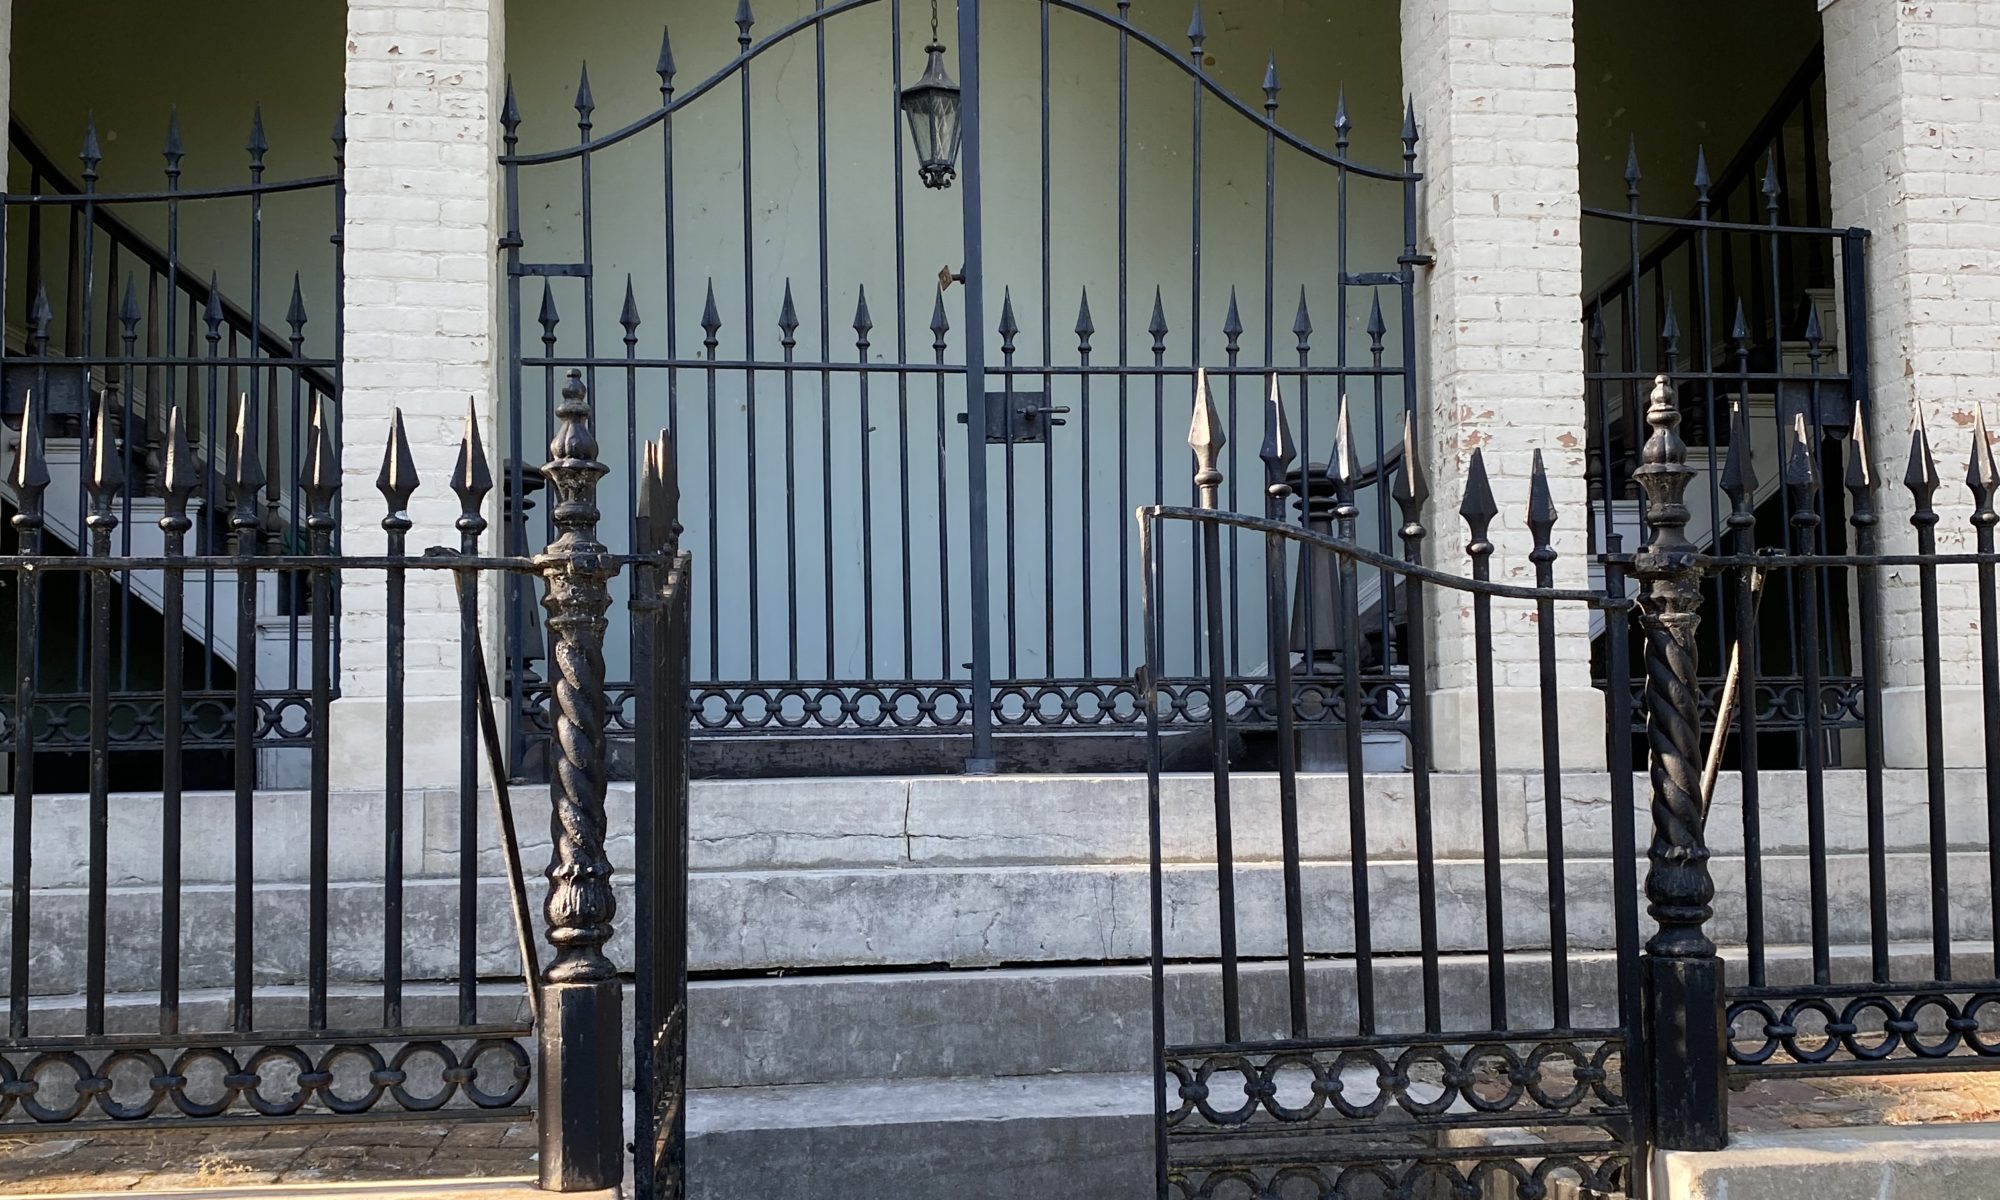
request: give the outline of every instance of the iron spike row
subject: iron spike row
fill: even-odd
[[[480,434],[476,402],[469,396],[458,458],[454,468],[450,485],[460,502],[461,513],[454,524],[461,534],[461,551],[469,556],[478,553],[478,539],[488,525],[482,511],[484,499],[493,487],[493,481]]]
[[[1194,389],[1193,413],[1187,441],[1196,458],[1198,467],[1194,482],[1199,490],[1201,507],[1212,509],[1216,507],[1218,490],[1225,477],[1218,466],[1220,453],[1227,440],[1214,405],[1205,368],[1197,368]]]

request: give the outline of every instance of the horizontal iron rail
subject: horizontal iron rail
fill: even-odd
[[[315,555],[142,556],[118,557],[39,555],[0,556],[0,571],[15,570],[100,571],[117,572],[176,569],[189,571],[251,569],[261,572],[277,571],[413,569],[448,571],[504,571],[540,575],[541,569],[533,559],[522,557],[470,557],[453,554],[432,554],[407,556]],[[606,553],[597,560],[608,570],[637,565],[660,565],[665,561],[658,556]]]
[[[1635,225],[1727,233],[1824,237],[1830,240],[1871,236],[1869,230],[1858,227],[1840,227],[1734,222],[1684,217],[1673,217],[1586,206],[1581,210],[1584,216],[1608,220],[1615,220]]]
[[[1457,590],[1500,598],[1578,603],[1610,611],[1629,611],[1637,608],[1634,599],[1615,598],[1598,591],[1552,588],[1547,589],[1471,579],[1383,554],[1334,536],[1315,533],[1292,524],[1225,511],[1175,506],[1144,506],[1137,510],[1140,519],[1172,520],[1239,528],[1261,533],[1281,535],[1288,540],[1341,555],[1396,576],[1418,579]]]
[[[422,1026],[311,1030],[259,1029],[246,1032],[219,1030],[170,1034],[152,1033],[79,1035],[40,1035],[16,1040],[0,1035],[0,1050],[12,1053],[112,1049],[222,1048],[272,1044],[331,1045],[350,1043],[394,1043],[466,1041],[533,1036],[533,1026],[522,1021],[454,1026]],[[60,894],[62,889],[40,889],[38,895]]]
[[[1626,1031],[1615,1028],[1576,1028],[1429,1032],[1307,1039],[1286,1039],[1165,1046],[1165,1054],[1177,1058],[1243,1056],[1393,1048],[1413,1049],[1462,1046],[1503,1048],[1516,1043],[1541,1043],[1567,1041],[1605,1042],[1625,1040]],[[1265,961],[1246,954],[1240,962]]]

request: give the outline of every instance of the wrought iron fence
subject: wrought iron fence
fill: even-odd
[[[1327,145],[1281,124],[1278,62],[1264,75],[1261,105],[1226,92],[1203,65],[1207,34],[1199,13],[1178,46],[1135,24],[1129,8],[1050,0],[1010,10],[1034,44],[1032,102],[979,89],[980,5],[957,6],[964,142],[957,198],[921,188],[908,163],[898,99],[916,31],[899,0],[842,0],[765,33],[739,9],[733,56],[687,87],[671,38],[663,38],[652,111],[605,132],[587,72],[574,93],[574,130],[543,151],[523,148],[537,127],[510,91],[504,111],[511,445],[534,443],[569,368],[623,396],[606,417],[628,431],[668,424],[676,431],[690,540],[714,565],[696,585],[692,698],[698,734],[969,735],[974,765],[990,766],[992,732],[1135,732],[1143,717],[1128,679],[1143,642],[1131,615],[1140,577],[1131,507],[1184,494],[1175,411],[1204,363],[1222,387],[1225,424],[1257,408],[1268,372],[1286,378],[1302,440],[1327,442],[1344,395],[1374,452],[1357,454],[1361,537],[1382,546],[1394,540],[1384,458],[1412,394],[1418,129],[1409,113],[1397,133],[1401,164],[1378,169],[1356,159],[1344,100]],[[1391,573],[1365,570],[1358,645],[1340,645],[1331,600],[1301,606],[1299,638],[1315,650],[1302,676],[1353,654],[1367,658],[1375,724],[1398,727],[1405,613]],[[1083,250],[1064,247],[1087,210],[1060,193],[1049,134],[1096,102],[1115,141],[1116,207]],[[1237,264],[1202,251],[1229,231],[1201,206],[1225,173],[1202,159],[1240,146],[1265,196],[1258,249]],[[754,170],[779,115],[787,131],[814,130],[798,161],[811,193],[794,236],[770,237]],[[546,692],[525,591],[515,591],[508,654],[523,759],[543,733]],[[1147,153],[1172,153],[1190,213],[1184,240],[1142,238],[1136,164]],[[1041,184],[1019,244],[1003,253],[979,197],[1012,165]],[[1151,70],[1188,97],[1189,121],[1160,146],[1137,138],[1133,79]],[[829,143],[830,90],[886,77],[875,134]],[[802,112],[773,114],[785,93],[755,87],[773,50],[811,51],[813,100]],[[1330,526],[1328,467],[1312,460],[1296,470],[1296,521]],[[1037,148],[1016,164],[980,157],[981,104],[987,124],[1038,130]],[[1264,570],[1246,545],[1224,582],[1245,629],[1263,618],[1253,594]],[[610,179],[644,179],[659,203],[621,214]],[[1229,649],[1238,689],[1252,685],[1262,640],[1246,637]],[[1052,64],[1051,47],[1075,47],[1104,69],[1081,82]],[[526,545],[531,474],[514,480],[509,537]],[[726,147],[731,186],[719,191],[700,165]],[[695,247],[727,249],[730,268],[702,277]],[[632,498],[613,498],[612,538],[630,537]],[[574,229],[526,219],[549,206],[582,214]],[[1178,576],[1194,571],[1192,547],[1175,546],[1163,568]],[[1389,233],[1349,233],[1368,204]],[[845,170],[877,150],[887,177]],[[1282,254],[1283,237],[1311,238],[1315,255]],[[623,725],[633,693],[620,683],[615,719]],[[616,277],[607,262],[647,265]]]
[[[1170,529],[1192,527],[1200,537],[1199,613],[1207,674],[1189,686],[1208,731],[1213,808],[1165,810],[1162,732],[1180,701],[1162,690],[1165,663],[1152,640],[1141,684],[1151,736],[1152,980],[1158,1195],[1467,1195],[1538,1194],[1562,1180],[1600,1195],[1631,1185],[1643,1139],[1644,1064],[1639,1053],[1638,894],[1633,822],[1613,820],[1609,858],[1566,862],[1568,815],[1557,684],[1557,609],[1604,614],[1615,682],[1603,695],[1607,728],[1627,729],[1625,564],[1612,562],[1604,591],[1554,588],[1554,508],[1538,455],[1526,520],[1535,538],[1536,586],[1493,583],[1488,529],[1499,513],[1476,449],[1458,512],[1469,536],[1469,575],[1437,568],[1424,515],[1429,492],[1409,425],[1393,489],[1403,513],[1401,559],[1368,549],[1356,537],[1351,485],[1335,470],[1336,535],[1304,530],[1283,519],[1297,449],[1274,387],[1261,448],[1267,500],[1263,519],[1222,509],[1221,424],[1205,389],[1198,389],[1190,443],[1197,460],[1198,507],[1144,508],[1139,517],[1148,568]],[[1394,572],[1417,612],[1431,592],[1470,609],[1478,631],[1477,722],[1484,745],[1498,738],[1491,631],[1496,605],[1532,608],[1538,621],[1545,872],[1504,860],[1499,773],[1488,753],[1475,782],[1483,855],[1479,864],[1438,862],[1436,823],[1452,816],[1435,802],[1428,756],[1430,664],[1414,624],[1407,695],[1415,744],[1408,810],[1370,827],[1377,786],[1365,773],[1361,723],[1344,721],[1346,835],[1306,842],[1304,784],[1318,807],[1343,801],[1301,770],[1303,730],[1328,719],[1328,706],[1294,675],[1305,660],[1286,637],[1294,594],[1285,561],[1327,555],[1351,636],[1361,572]],[[1267,675],[1238,699],[1227,671],[1226,537],[1258,537],[1266,543]],[[1247,737],[1268,738],[1278,813],[1275,846],[1261,822],[1239,833],[1248,794],[1268,802],[1267,780],[1244,776]],[[1611,812],[1630,813],[1635,798],[1626,738],[1609,738]],[[1215,873],[1168,865],[1162,845],[1211,837]],[[1347,713],[1366,704],[1360,671],[1346,670],[1334,693]],[[1572,925],[1571,889],[1609,895]],[[1144,596],[1149,631],[1163,584],[1149,569]],[[1615,970],[1578,965],[1595,949]],[[1351,462],[1344,426],[1334,462]],[[1170,828],[1172,816],[1196,823],[1198,834]],[[1515,899],[1525,890],[1542,902],[1537,912]]]
[[[98,188],[103,157],[93,122],[72,176],[17,122],[8,137],[26,191],[0,196],[0,237],[9,247],[0,275],[0,327],[8,340],[0,359],[0,415],[18,428],[33,394],[52,491],[42,505],[39,554],[86,553],[91,536],[88,476],[107,432],[122,476],[109,552],[135,561],[163,554],[162,498],[170,413],[181,414],[191,490],[179,520],[197,558],[218,556],[254,521],[254,553],[307,554],[312,546],[305,478],[313,413],[327,409],[338,456],[344,134],[334,129],[327,175],[268,179],[268,143],[259,113],[250,120],[244,183],[184,188],[185,148],[176,119],[164,134],[160,190],[109,192]],[[301,573],[266,571],[254,598],[203,564],[168,615],[160,571],[128,567],[118,574],[110,635],[124,652],[113,662],[108,734],[123,783],[150,788],[169,722],[156,663],[178,656],[184,675],[171,725],[193,773],[213,785],[227,781],[247,727],[256,751],[301,757],[312,745],[311,594]],[[33,650],[40,697],[30,717],[45,768],[81,787],[92,727],[86,677],[89,600],[74,571],[51,574]],[[293,230],[326,229],[324,256],[296,250]],[[90,419],[102,389],[118,399],[108,426]],[[223,294],[218,268],[242,280],[243,304]],[[287,297],[274,296],[266,286],[273,274],[290,285]],[[236,455],[244,440],[255,444],[253,460]],[[253,723],[235,719],[245,695]],[[0,491],[19,503],[12,483]]]
[[[1744,437],[1765,457],[1779,457],[1802,413],[1813,435],[1816,456],[1836,469],[1870,379],[1865,281],[1866,230],[1825,226],[1824,65],[1817,46],[1733,159],[1713,175],[1703,151],[1691,168],[1692,206],[1678,216],[1654,215],[1643,207],[1640,150],[1635,144],[1626,163],[1626,209],[1584,208],[1586,241],[1626,248],[1625,269],[1584,301],[1584,327],[1592,548],[1599,554],[1625,553],[1648,538],[1636,472],[1645,440],[1647,395],[1657,374],[1672,377],[1695,478],[1688,494],[1691,538],[1704,550],[1718,552],[1736,535],[1725,465],[1735,437]],[[1809,618],[1798,572],[1775,572],[1746,598],[1766,628],[1757,686],[1731,684],[1731,610],[1744,598],[1710,578],[1704,602],[1717,612],[1697,650],[1704,727],[1728,723],[1728,709],[1739,702],[1758,710],[1768,760],[1796,766],[1831,747],[1834,763],[1859,764],[1837,738],[1809,748],[1808,717],[1824,733],[1862,729],[1868,720],[1852,627],[1856,586],[1850,571],[1828,568],[1817,579]],[[1795,523],[1793,495],[1772,474],[1751,490],[1749,510],[1764,543],[1799,553],[1837,556],[1849,551],[1843,498],[1836,490],[1812,495],[1814,522]],[[1799,630],[1810,619],[1822,631],[1810,672]]]

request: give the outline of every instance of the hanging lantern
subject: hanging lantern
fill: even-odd
[[[943,56],[946,48],[939,39],[937,29],[937,5],[932,1],[932,40],[927,47],[928,61],[920,78],[901,92],[900,107],[907,117],[918,157],[919,173],[926,188],[949,189],[956,175],[956,163],[961,141],[961,89],[946,71]]]

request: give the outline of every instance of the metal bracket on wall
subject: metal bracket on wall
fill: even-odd
[[[1048,427],[1066,425],[1059,415],[1071,412],[1067,406],[1049,407],[1047,392],[988,392],[986,407],[986,441],[990,444],[1040,444],[1046,442]],[[957,419],[960,424],[967,424],[967,414],[959,413]]]

